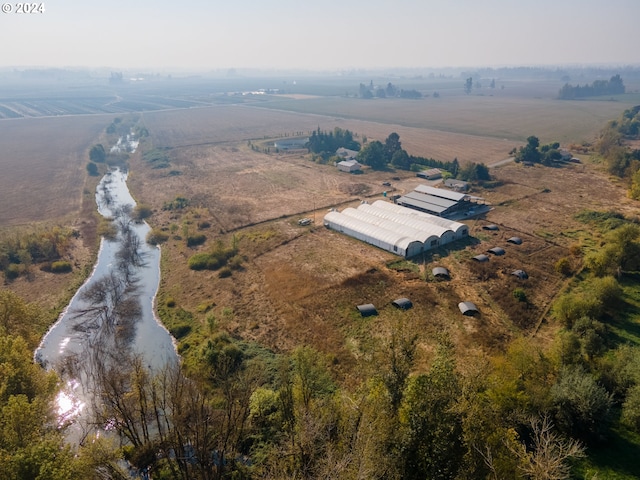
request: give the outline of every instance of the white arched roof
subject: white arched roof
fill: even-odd
[[[417,229],[409,225],[396,222],[391,219],[379,216],[373,215],[362,209],[348,208],[342,211],[342,214],[356,218],[365,222],[373,224],[385,229],[398,232],[419,241],[424,244],[426,249],[430,248],[431,242],[434,241],[439,241],[440,237],[436,234]]]
[[[384,209],[377,208],[375,205],[363,204],[358,207],[358,210],[362,210],[372,215],[392,220],[399,224],[407,225],[414,228],[428,233],[431,235],[435,235],[439,238],[446,237],[448,232],[452,237],[454,234],[452,230],[430,222],[426,219],[418,216],[408,215]]]
[[[423,244],[414,238],[408,237],[401,233],[386,229],[376,225],[365,222],[361,220],[336,211],[333,211],[326,214],[324,218],[324,224],[330,228],[342,232],[391,252],[405,256],[413,255],[422,251]]]
[[[461,236],[463,231],[468,231],[468,228],[465,224],[427,213],[412,209],[386,201],[378,200],[372,204],[373,207],[405,215],[418,217],[445,228],[452,230],[458,237]]]

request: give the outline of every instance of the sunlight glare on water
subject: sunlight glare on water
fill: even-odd
[[[85,403],[79,400],[75,393],[75,390],[80,387],[80,383],[76,380],[70,380],[64,389],[59,392],[56,398],[57,411],[58,415],[58,421],[61,425],[71,421],[81,413],[85,406]]]

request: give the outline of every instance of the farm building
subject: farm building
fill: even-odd
[[[488,256],[484,254],[480,254],[473,257],[472,256],[473,260],[474,260],[478,262],[487,262],[490,260]]]
[[[288,150],[295,150],[304,149],[309,141],[308,137],[303,138],[295,138],[281,139],[275,142],[273,146],[279,150],[287,151]]]
[[[466,302],[459,302],[458,306],[462,314],[466,316],[473,316],[478,313],[479,313],[479,311],[474,303],[469,301],[464,301]]]
[[[372,204],[376,208],[424,219],[431,223],[438,225],[453,231],[455,235],[456,239],[467,237],[469,230],[467,225],[465,224],[427,213],[401,206],[396,204],[381,200],[377,200]]]
[[[495,247],[488,249],[487,252],[491,253],[497,256],[505,255],[505,253],[506,253],[504,249],[500,247]]]
[[[406,310],[410,309],[413,305],[411,301],[407,298],[401,298],[394,300],[392,303],[393,306],[399,309]]]
[[[520,270],[520,269],[512,272],[512,276],[513,275],[523,280],[528,279],[528,275],[524,270]]]
[[[444,181],[444,185],[447,187],[457,191],[467,191],[469,188],[469,183],[465,181],[450,178],[445,180]]]
[[[521,245],[523,242],[521,238],[519,237],[512,237],[508,239],[507,242],[510,243],[517,245]]]
[[[354,159],[350,160],[345,160],[340,162],[336,164],[338,170],[349,173],[359,172],[361,169],[361,165]]]
[[[416,174],[417,177],[426,179],[427,180],[433,180],[437,179],[442,178],[442,171],[436,168],[435,168],[427,170],[421,171],[417,173]]]
[[[343,147],[341,147],[336,150],[336,156],[343,158],[345,160],[355,160],[358,154],[358,152],[354,150],[347,149]]]
[[[418,185],[415,190],[402,196],[396,200],[397,204],[434,215],[444,217],[472,209],[476,205],[471,201],[471,197],[466,194],[429,186],[427,185]]]
[[[432,273],[435,278],[447,280],[450,279],[450,274],[449,270],[443,267],[435,267],[432,269]]]
[[[362,317],[366,317],[376,315],[378,314],[377,310],[373,304],[361,304],[363,305],[358,305],[357,308],[360,313]]]
[[[416,215],[414,211],[378,200],[374,205],[363,203],[356,208],[348,207],[341,212],[335,211],[328,212],[324,219],[324,226],[351,236],[365,242],[404,257],[410,257],[454,241],[468,234],[468,228],[463,224],[448,221],[450,227],[431,222],[428,216]],[[392,205],[391,209],[383,208],[382,204]]]

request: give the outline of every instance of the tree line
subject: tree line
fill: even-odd
[[[571,85],[567,83],[560,89],[559,94],[560,99],[570,100],[575,99],[595,96],[624,94],[626,89],[622,79],[618,73],[607,80],[596,80],[590,84],[580,85]]]
[[[640,138],[640,105],[625,110],[618,119],[611,121],[601,132],[595,146],[595,151],[604,159],[608,172],[627,181],[629,186],[628,194],[632,199],[640,200],[640,149],[627,147],[626,142],[630,140],[636,140]]]
[[[384,87],[374,87],[372,80],[369,85],[362,83],[359,84],[358,94],[360,98],[369,99],[374,98],[389,98],[393,97],[397,98],[414,99],[419,99],[423,97],[423,95],[420,91],[413,89],[406,90],[404,89],[400,89],[390,82]]]

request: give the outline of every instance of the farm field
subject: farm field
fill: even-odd
[[[396,176],[393,193],[409,192],[420,182],[409,172],[367,172],[356,176],[338,172],[335,167],[315,164],[303,155],[255,152],[245,143],[224,142],[212,134],[210,143],[204,142],[206,127],[214,124],[219,116],[208,116],[208,124],[200,119],[180,133],[180,112],[145,114],[145,122],[152,134],[149,144],[164,143],[170,164],[166,169],[154,169],[138,155],[133,163],[130,184],[136,198],[153,208],[152,226],[173,233],[163,247],[163,274],[159,304],[170,300],[176,307],[162,309],[172,328],[184,320],[184,311],[196,321],[195,338],[206,329],[208,319],[215,318],[217,325],[240,338],[253,340],[277,351],[287,351],[300,343],[311,345],[338,358],[345,377],[354,358],[364,354],[370,331],[383,336],[399,321],[406,321],[425,334],[424,354],[428,356],[428,342],[438,331],[449,331],[461,349],[489,351],[500,348],[514,336],[533,333],[545,317],[546,310],[565,281],[554,269],[555,262],[566,255],[585,227],[572,217],[582,209],[634,208],[620,186],[613,185],[595,164],[570,165],[562,168],[526,167],[510,163],[491,171],[504,185],[495,189],[470,192],[485,198],[494,207],[485,218],[467,221],[473,240],[452,245],[410,262],[322,227],[322,217],[329,207],[339,209],[382,198],[382,182]],[[219,278],[217,272],[189,270],[187,260],[193,254],[210,250],[218,242],[228,245],[236,241],[245,264],[229,278]],[[233,112],[231,126],[241,113],[256,111],[256,123],[265,115],[273,115],[270,132],[288,126],[290,114],[243,107],[225,107],[215,112]],[[478,265],[470,258],[494,246],[505,246],[508,255],[492,258],[489,265]],[[482,312],[479,322],[461,316],[456,304],[462,300],[472,300]],[[354,305],[373,302],[382,313],[374,319],[360,320]],[[453,274],[451,282],[435,282],[430,272],[435,265],[447,266]],[[415,308],[400,315],[389,303],[400,296],[413,299]],[[177,196],[189,199],[193,206],[183,211],[162,209]],[[184,237],[201,233],[207,240],[203,246],[187,247]],[[526,309],[510,295],[514,288],[523,288],[529,300]],[[531,278],[524,283],[509,274],[516,269],[526,270]],[[524,239],[522,246],[506,244],[506,239],[515,235]],[[481,227],[490,222],[501,226],[498,232],[486,232]],[[296,221],[304,217],[315,219],[310,227],[300,227]],[[370,135],[366,122],[360,122],[363,134]],[[196,340],[186,338],[181,343],[183,349]],[[181,147],[168,148],[170,137]]]
[[[416,335],[416,351],[409,374],[429,374],[442,341],[450,345],[460,372],[469,377],[495,367],[495,381],[510,368],[511,347],[535,350],[541,361],[554,366],[561,347],[556,342],[561,325],[549,311],[555,300],[581,280],[584,254],[596,249],[604,234],[575,216],[585,210],[616,211],[637,219],[638,203],[627,198],[627,184],[611,178],[597,158],[579,152],[580,162],[554,167],[517,165],[506,158],[532,134],[540,137],[541,143],[559,140],[564,144],[592,142],[600,129],[637,99],[633,94],[614,101],[559,102],[550,97],[554,85],[511,85],[502,96],[450,94],[416,100],[320,97],[310,89],[283,95],[220,96],[203,90],[181,93],[176,89],[125,97],[136,116],[120,112],[90,115],[54,114],[52,102],[35,103],[25,115],[45,118],[0,119],[1,168],[0,234],[11,235],[59,223],[80,233],[63,255],[74,273],[56,275],[35,266],[3,286],[48,310],[52,322],[90,270],[96,249],[98,225],[93,194],[98,177],[87,177],[88,150],[98,142],[108,148],[123,131],[143,132],[137,151],[126,157],[129,189],[144,212],[156,238],[161,239],[161,279],[156,305],[160,318],[175,337],[188,373],[201,372],[203,353],[219,338],[266,356],[294,353],[299,346],[309,346],[321,353],[338,387],[349,395],[380,374],[382,349],[393,348],[391,339]],[[354,132],[356,140],[384,140],[392,132],[398,133],[403,147],[412,155],[489,164],[493,182],[468,192],[490,204],[490,211],[477,218],[464,217],[471,236],[408,260],[323,227],[323,217],[331,208],[339,210],[409,192],[425,181],[406,171],[365,169],[356,175],[339,172],[335,166],[315,163],[305,149],[283,153],[273,146],[277,139],[306,136],[315,129],[330,131],[337,127]],[[629,302],[628,316],[611,322],[617,335],[629,335],[637,345],[637,298],[631,280],[624,290]],[[232,249],[227,266],[212,271],[188,268],[195,254],[205,255]],[[588,455],[598,472],[623,471],[611,459]],[[494,247],[504,247],[505,255],[492,255],[486,264],[472,259]],[[457,304],[471,300],[480,312],[474,316],[462,315]],[[379,314],[363,318],[355,306],[372,302]],[[448,268],[452,278],[438,281],[431,272],[436,265]],[[406,311],[394,307],[391,302],[406,296],[414,305]],[[517,268],[528,272],[526,281],[511,274]],[[197,108],[180,108],[179,100],[197,103]],[[520,246],[506,241],[515,235],[522,239]],[[560,259],[568,265],[569,273],[558,268]],[[631,476],[638,468],[625,460]],[[553,382],[558,369],[542,382]],[[535,402],[536,387],[526,394]],[[495,223],[497,230],[482,228]]]
[[[70,116],[57,118],[32,118],[0,121],[0,142],[2,149],[0,156],[0,189],[2,200],[0,204],[0,228],[49,221],[53,222],[74,220],[80,208],[87,172],[85,167],[88,159],[88,150],[104,129],[111,117],[97,116]]]

